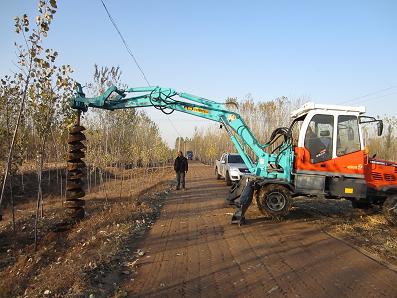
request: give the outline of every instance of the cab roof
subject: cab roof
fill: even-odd
[[[324,112],[329,111],[354,112],[356,112],[359,114],[364,114],[365,112],[365,107],[363,106],[354,107],[350,106],[334,105],[320,104],[316,104],[312,102],[309,102],[304,104],[300,109],[294,110],[291,114],[291,118],[295,119],[305,115],[309,112],[313,110],[320,110]]]

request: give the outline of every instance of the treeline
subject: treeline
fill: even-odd
[[[238,109],[234,108],[235,105],[227,105],[230,109],[238,112],[256,137],[260,143],[266,143],[269,139],[274,129],[278,127],[290,126],[290,112],[300,106],[303,100],[299,99],[290,101],[287,97],[282,97],[269,101],[257,101],[249,95],[238,103]],[[196,158],[206,163],[212,163],[225,152],[237,152],[231,141],[229,136],[224,128],[220,128],[220,125],[213,125],[206,128],[196,129],[192,138],[185,140],[187,144],[186,147],[194,152]],[[251,153],[249,149],[245,148],[248,153]],[[236,101],[233,99],[227,99],[230,101]]]
[[[391,117],[385,117],[383,120],[384,124],[384,128],[383,133],[381,137],[377,137],[376,132],[376,127],[373,125],[369,127],[365,127],[364,131],[364,135],[367,140],[366,144],[369,149],[370,157],[376,154],[376,158],[378,158],[390,161],[397,161],[397,118],[393,116]]]
[[[57,9],[57,5],[55,0],[49,1],[39,1],[38,10],[38,15],[31,19],[25,14],[20,17],[15,17],[14,23],[19,42],[15,42],[16,52],[16,70],[8,75],[1,79],[0,90],[0,168],[1,188],[0,207],[3,200],[5,191],[8,189],[12,201],[13,176],[20,170],[23,164],[30,163],[37,171],[37,179],[39,186],[38,197],[39,201],[42,196],[41,186],[43,166],[46,161],[59,161],[65,157],[64,146],[67,135],[67,128],[74,120],[74,114],[68,103],[74,91],[74,82],[71,76],[72,70],[70,65],[58,65],[58,51],[46,47],[44,43],[49,31]]]
[[[278,127],[288,127],[291,123],[290,113],[305,103],[305,99],[290,100],[285,97],[278,98],[270,101],[256,101],[250,96],[237,103],[239,107],[238,111],[247,124],[261,143],[267,142],[274,129]],[[196,158],[206,163],[212,163],[225,152],[237,152],[228,135],[225,129],[220,129],[220,126],[216,124],[206,128],[196,129],[193,137],[184,139],[181,143],[189,150],[193,151]],[[377,158],[394,161],[397,161],[397,130],[397,117],[384,117],[384,130],[382,136],[378,137],[376,133],[376,125],[372,124],[368,124],[364,125],[364,137],[371,156],[376,155]],[[294,142],[296,145],[297,139],[297,132],[294,132],[295,138]],[[175,145],[178,146],[178,140]]]
[[[57,10],[56,0],[45,1],[39,0],[37,16],[29,17],[25,14],[14,19],[17,43],[15,42],[16,52],[15,71],[1,78],[0,85],[0,179],[2,186],[0,208],[4,195],[12,189],[13,176],[18,175],[27,169],[37,171],[39,185],[43,171],[50,166],[65,170],[67,148],[68,130],[76,120],[76,112],[70,106],[70,100],[75,94],[75,82],[72,77],[72,66],[58,64],[59,54],[55,49],[46,47],[45,42]],[[83,116],[82,123],[86,128],[87,146],[85,161],[91,170],[111,166],[143,167],[164,165],[172,156],[172,152],[161,138],[158,127],[144,112],[132,109],[120,111],[90,111]],[[92,80],[84,85],[87,96],[97,95],[113,84],[123,88],[119,67],[100,67],[95,65]]]
[[[165,143],[161,137],[158,126],[149,118],[145,112],[134,109],[128,109],[111,111],[103,110],[91,109],[84,118],[83,123],[87,129],[85,133],[88,139],[87,143],[86,158],[87,162],[96,165],[104,167],[111,165],[116,165],[144,167],[162,166],[172,158],[173,153]],[[95,65],[94,77],[93,82],[87,85],[87,96],[96,96],[103,93],[106,89],[113,85],[121,88],[125,87],[121,82],[121,70],[117,67],[100,67]]]

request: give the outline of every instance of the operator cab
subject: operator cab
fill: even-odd
[[[306,166],[312,165],[316,168],[318,163],[321,168],[328,168],[334,172],[334,167],[331,168],[327,167],[326,162],[336,158],[359,152],[364,150],[364,145],[360,123],[360,116],[365,113],[365,107],[351,107],[308,103],[299,109],[293,112],[291,116],[295,120],[301,120],[302,122],[300,133],[297,146],[301,150],[298,150],[298,157],[303,158],[308,163]]]
[[[365,107],[354,107],[308,103],[291,114],[294,122],[301,121],[301,126],[297,144],[295,148],[295,165],[294,182],[297,193],[306,193],[321,194],[334,197],[366,197],[366,190],[364,170],[366,156],[361,125],[361,118],[365,111]],[[350,189],[355,190],[349,194]]]

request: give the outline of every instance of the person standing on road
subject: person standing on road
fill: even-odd
[[[179,190],[181,185],[184,190],[185,190],[185,174],[188,170],[188,162],[186,158],[183,155],[182,151],[180,151],[179,150],[178,155],[174,162],[174,169],[176,173],[176,175],[177,185],[176,190]]]

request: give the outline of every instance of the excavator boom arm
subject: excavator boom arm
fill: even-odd
[[[269,154],[264,151],[267,145],[261,145],[238,113],[228,110],[225,105],[211,100],[186,93],[179,93],[170,88],[152,87],[148,87],[130,88],[126,90],[121,90],[113,86],[106,90],[102,95],[87,99],[80,85],[78,85],[77,96],[72,99],[72,107],[86,112],[89,107],[112,110],[120,109],[146,107],[152,106],[169,114],[167,111],[177,111],[218,122],[224,125],[231,139],[237,150],[252,173],[260,176],[269,177],[267,169],[268,164],[278,164],[283,170],[284,176],[276,172],[270,176],[273,178],[282,178],[289,181],[291,166],[291,155],[287,159]],[[258,161],[257,165],[254,164],[242,146],[241,142],[248,146],[256,156]]]

